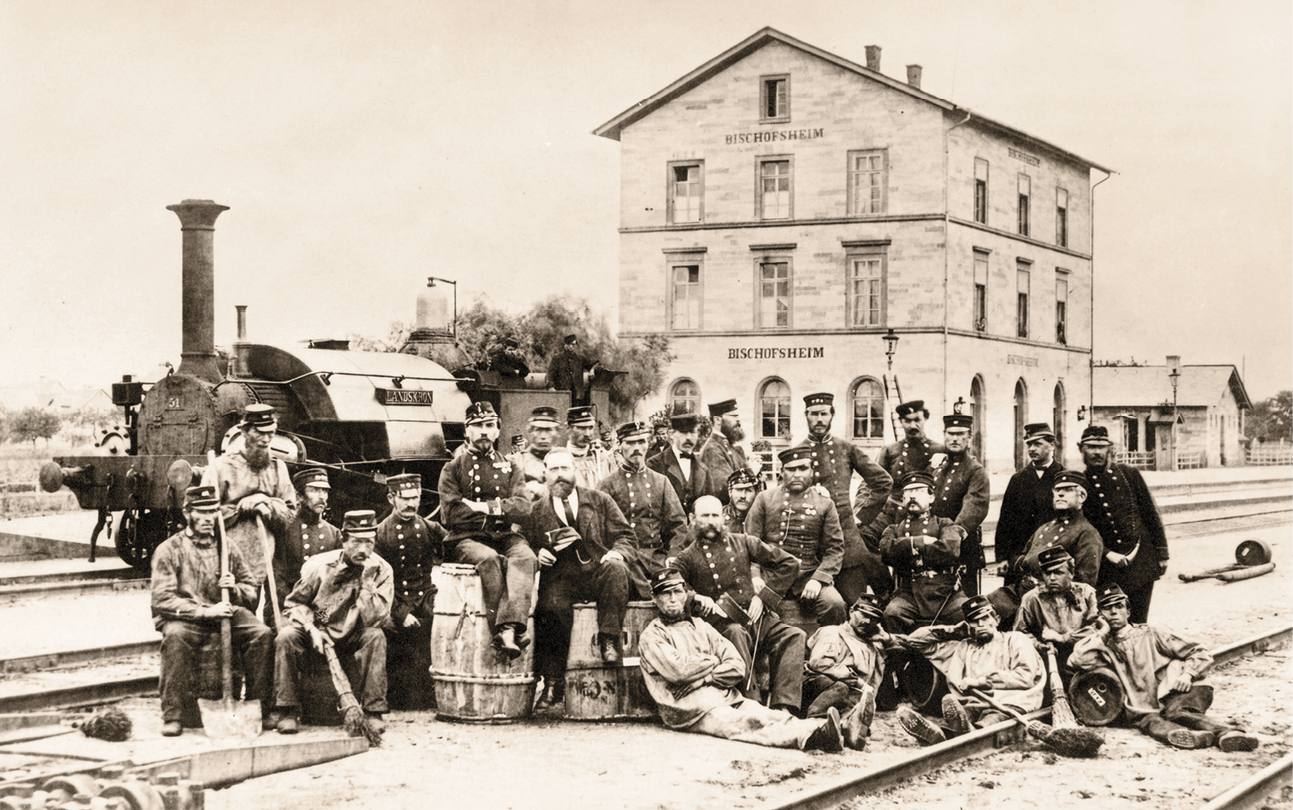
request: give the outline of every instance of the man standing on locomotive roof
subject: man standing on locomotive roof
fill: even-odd
[[[584,376],[588,366],[587,361],[579,351],[578,335],[571,334],[564,337],[562,349],[552,358],[548,365],[547,374],[549,386],[555,390],[571,390],[571,405],[589,405],[588,389]]]
[[[968,597],[980,592],[979,577],[984,564],[981,526],[988,513],[990,494],[989,478],[981,463],[969,453],[973,427],[973,416],[961,414],[943,416],[946,456],[933,468],[934,484],[934,501],[930,508],[933,515],[950,519],[967,533],[961,543],[962,589]]]
[[[673,488],[664,476],[646,467],[646,454],[650,433],[649,424],[633,420],[618,427],[620,465],[595,487],[610,496],[628,521],[636,536],[636,553],[627,560],[637,594],[643,599],[650,599],[650,579],[654,573],[664,567],[668,558],[677,556],[686,540],[686,518]]]
[[[739,468],[728,476],[726,484],[728,500],[722,512],[725,529],[731,533],[740,534],[745,532],[745,520],[760,488],[760,482],[757,476],[747,468]]]
[[[1055,435],[1048,423],[1025,424],[1025,442],[1030,462],[1011,477],[1002,499],[994,540],[995,555],[1005,585],[991,595],[994,608],[1008,626],[1012,626],[1022,593],[1021,586],[1025,573],[1019,565],[1019,560],[1034,533],[1044,524],[1054,519],[1053,490],[1056,477],[1064,467],[1054,460]]]
[[[277,421],[274,407],[263,404],[249,404],[245,409],[239,424],[243,445],[241,449],[218,456],[203,474],[202,485],[215,487],[221,504],[225,527],[234,545],[238,548],[257,583],[257,600],[276,543],[283,538],[287,527],[297,509],[297,499],[286,464],[270,454],[270,445],[277,432]],[[267,552],[262,542],[260,524],[269,533],[270,547]]]
[[[564,701],[564,674],[568,657],[575,602],[592,601],[597,605],[599,654],[604,662],[612,665],[622,660],[621,637],[629,599],[633,588],[628,563],[635,555],[635,534],[609,494],[578,485],[572,459],[567,450],[555,449],[545,457],[548,495],[535,502],[525,528],[534,546],[539,548],[538,561],[542,567],[535,616],[535,631],[538,641],[535,652],[535,669],[544,679],[544,690],[535,708],[547,709]]]
[[[698,444],[699,419],[695,414],[683,413],[671,417],[670,446],[658,454],[647,459],[647,466],[662,474],[670,481],[686,514],[690,515],[696,499],[712,492],[714,486],[703,463],[694,455]]]
[[[878,548],[866,545],[860,530],[876,519],[888,499],[893,478],[854,444],[832,435],[830,430],[835,412],[832,393],[816,393],[804,397],[808,436],[800,446],[808,448],[812,465],[811,483],[823,487],[834,503],[844,539],[844,556],[835,582],[843,601],[841,608],[841,622],[843,604],[850,604],[869,588],[878,595],[886,597],[892,589],[890,573],[879,559]],[[865,485],[865,494],[860,490],[856,512],[851,500],[852,476],[856,471]]]
[[[927,471],[910,471],[898,483],[897,489],[902,500],[902,519],[885,529],[880,542],[882,560],[893,567],[898,584],[894,594],[884,611],[887,628],[891,633],[908,633],[921,622],[955,623],[962,618],[961,605],[967,599],[959,583],[960,543],[965,534],[965,529],[946,518],[934,516],[930,510],[934,480]]]
[[[300,469],[293,477],[293,483],[300,498],[300,507],[293,519],[288,523],[283,539],[275,546],[273,562],[274,580],[280,606],[284,604],[287,596],[299,580],[302,564],[314,555],[339,548],[342,540],[340,530],[323,519],[329,500],[330,486],[326,469],[317,467]],[[266,623],[276,630],[272,606],[267,600],[264,611]]]
[[[490,402],[477,402],[467,407],[464,423],[468,451],[447,463],[441,473],[438,487],[443,521],[449,533],[445,540],[446,554],[451,562],[475,566],[481,579],[482,597],[495,648],[509,658],[517,658],[530,640],[526,635],[537,563],[533,549],[513,525],[524,523],[530,515],[531,500],[526,493],[521,470],[493,449],[499,430],[499,419]],[[507,560],[505,580],[502,558]]]
[[[831,499],[812,486],[812,449],[802,445],[781,451],[779,455],[784,483],[757,495],[746,519],[746,532],[764,542],[784,549],[800,561],[799,573],[787,592],[802,603],[806,613],[822,625],[839,624],[847,618],[845,604],[834,584],[844,556],[844,542],[839,515]]]
[[[903,439],[884,447],[877,459],[877,463],[888,472],[895,481],[910,471],[929,471],[932,462],[938,463],[938,455],[946,452],[946,448],[928,439],[925,434],[926,426],[930,413],[921,399],[898,404],[895,411],[906,435]]]
[[[534,497],[541,495],[545,480],[544,458],[554,445],[558,430],[558,414],[556,408],[541,406],[533,409],[526,426],[528,446],[525,450],[511,454],[507,459],[521,469],[527,489]]]
[[[221,619],[230,618],[234,651],[239,655],[247,682],[247,699],[261,701],[264,724],[269,725],[272,683],[272,633],[253,613],[257,600],[258,580],[254,579],[238,548],[230,543],[228,550],[228,573],[221,574],[218,546],[215,531],[219,504],[214,487],[202,486],[187,488],[183,508],[187,527],[160,544],[152,557],[151,608],[155,628],[162,633],[160,688],[164,736],[180,736],[186,707],[194,712],[199,694],[200,652],[210,639],[219,639]],[[221,600],[221,588],[229,591],[229,601]]]
[[[388,497],[393,512],[377,526],[375,551],[393,567],[394,600],[391,610],[387,649],[388,694],[393,708],[427,708],[432,695],[433,684],[430,677],[430,636],[436,588],[432,581],[432,568],[443,561],[444,529],[437,523],[425,519],[418,514],[422,496],[421,475],[411,473],[387,477]]]
[[[598,427],[593,407],[585,405],[570,408],[567,413],[567,421],[569,432],[568,443],[564,449],[573,457],[578,485],[588,488],[595,488],[616,466],[612,453],[599,447]]]
[[[737,443],[746,437],[741,425],[735,399],[730,399],[709,405],[710,417],[714,421],[713,430],[706,440],[699,454],[700,459],[711,479],[716,485],[727,480],[732,473],[739,469],[749,469],[744,451]],[[727,490],[719,488],[715,494],[726,505],[728,498]]]
[[[1090,495],[1083,507],[1084,514],[1101,536],[1104,546],[1104,558],[1100,566],[1099,586],[1117,583],[1128,596],[1131,623],[1142,624],[1147,621],[1155,581],[1163,576],[1168,566],[1169,553],[1162,521],[1151,494],[1140,473],[1135,468],[1112,462],[1107,427],[1092,425],[1084,431],[1079,444],[1085,463]]]

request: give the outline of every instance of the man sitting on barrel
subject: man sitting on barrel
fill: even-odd
[[[377,525],[373,510],[356,510],[344,514],[342,548],[314,556],[303,565],[300,580],[285,602],[284,625],[277,634],[274,678],[275,700],[280,716],[276,729],[285,735],[298,732],[301,670],[311,655],[325,656],[324,646],[332,646],[355,689],[360,706],[369,718],[368,726],[379,734],[385,728],[380,718],[387,710],[386,637],[382,628],[389,620],[393,595],[392,569],[374,550]]]
[[[1212,704],[1214,689],[1203,680],[1213,661],[1212,656],[1200,644],[1182,639],[1165,628],[1129,623],[1130,607],[1128,598],[1119,585],[1114,584],[1100,587],[1098,598],[1100,620],[1094,633],[1078,641],[1068,663],[1074,670],[1112,669],[1122,687],[1123,706],[1119,721],[1124,725],[1136,728],[1154,739],[1185,749],[1204,748],[1215,744],[1225,752],[1251,751],[1258,747],[1259,739],[1234,727],[1214,721],[1205,714]]]
[[[808,704],[807,717],[823,717],[831,706],[843,713],[860,704],[870,707],[864,710],[873,716],[876,692],[885,670],[885,643],[891,638],[883,628],[883,602],[874,594],[864,594],[851,606],[847,623],[822,627],[809,639],[803,687],[804,699]],[[861,749],[866,741],[849,739],[846,731],[846,743],[852,748]]]
[[[1085,583],[1074,581],[1074,559],[1063,547],[1054,546],[1042,550],[1037,558],[1042,580],[1041,584],[1025,594],[1015,619],[1014,630],[1029,634],[1040,651],[1045,652],[1047,645],[1054,645],[1063,680],[1067,685],[1071,672],[1063,668],[1076,642],[1094,632],[1098,617],[1095,589]]]
[[[904,730],[924,743],[930,744],[1008,719],[1007,715],[992,707],[970,690],[978,690],[993,697],[997,702],[1025,713],[1042,707],[1046,677],[1046,669],[1030,638],[1022,633],[998,630],[999,618],[986,596],[977,596],[966,600],[964,608],[965,621],[954,626],[938,625],[918,629],[909,636],[895,636],[895,640],[905,648],[925,656],[944,676],[950,693],[943,696],[941,704],[943,723],[941,727],[908,706],[899,707],[898,718]]]
[[[152,558],[151,607],[155,628],[162,633],[160,688],[164,737],[181,735],[184,718],[195,714],[203,663],[219,668],[219,661],[203,662],[199,655],[209,642],[219,640],[221,619],[230,618],[234,652],[241,658],[249,700],[261,700],[262,712],[268,717],[271,680],[271,632],[254,614],[258,585],[236,545],[215,535],[219,502],[213,485],[187,488],[183,509],[187,527],[158,546]],[[218,542],[228,543],[228,571],[221,575]],[[221,589],[228,589],[230,602],[221,601]]]
[[[621,661],[623,623],[633,586],[627,562],[635,553],[635,534],[611,497],[600,491],[575,485],[577,474],[572,456],[564,449],[554,449],[545,456],[548,494],[534,503],[526,529],[538,551],[538,561],[542,567],[535,616],[535,632],[538,639],[535,652],[535,671],[544,678],[544,690],[535,708],[548,709],[564,701],[564,679],[576,601],[595,601],[598,615],[598,650],[606,664],[617,664]]]
[[[773,747],[840,752],[844,747],[843,727],[849,727],[852,739],[866,739],[871,718],[865,715],[865,706],[859,706],[842,720],[835,707],[828,708],[826,720],[801,720],[787,712],[775,710],[743,697],[739,688],[747,678],[744,662],[734,646],[705,621],[688,616],[689,595],[682,577],[675,569],[663,569],[652,578],[653,597],[659,614],[640,634],[641,669],[648,692],[656,703],[665,726],[673,729]]]

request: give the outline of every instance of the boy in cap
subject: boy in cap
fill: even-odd
[[[717,403],[713,403],[708,406],[710,416],[715,428],[707,438],[699,454],[701,461],[713,482],[725,482],[736,470],[749,468],[744,451],[737,443],[745,438],[745,432],[741,426],[736,400],[731,399]],[[725,489],[715,493],[725,505],[728,495]]]
[[[230,618],[234,652],[240,657],[247,682],[247,699],[259,700],[268,723],[272,682],[271,665],[271,631],[252,612],[256,606],[258,586],[236,545],[228,545],[228,573],[220,574],[218,542],[228,542],[228,538],[217,539],[215,534],[219,504],[214,487],[200,486],[187,488],[183,508],[187,527],[160,544],[152,556],[151,609],[155,628],[162,634],[160,688],[164,736],[180,736],[185,716],[194,716],[199,689],[199,652],[210,640],[220,638],[220,621]],[[221,589],[229,589],[229,602],[221,599]]]
[[[875,710],[875,696],[885,671],[885,642],[890,638],[883,628],[883,606],[878,597],[865,593],[850,607],[847,623],[819,628],[809,640],[804,682],[804,700],[808,705],[806,717],[821,717],[832,706],[844,714],[861,703],[868,730]],[[850,748],[861,749],[865,741],[848,739],[846,728],[846,743]]]
[[[881,560],[893,567],[898,586],[885,610],[885,623],[890,633],[909,633],[921,622],[955,623],[962,619],[961,606],[966,599],[959,582],[960,545],[966,530],[949,519],[935,516],[930,510],[934,478],[926,471],[910,471],[899,482],[897,488],[901,498],[902,519],[886,528],[880,540]]]
[[[389,620],[394,591],[391,566],[375,553],[376,519],[372,509],[346,512],[342,525],[343,547],[314,556],[302,567],[301,578],[285,602],[284,615],[285,626],[278,630],[274,672],[275,704],[280,716],[277,726],[279,733],[290,734],[298,731],[300,668],[306,655],[324,655],[324,645],[332,646],[348,672],[363,711],[369,716],[369,726],[379,733],[385,728],[380,717],[387,711],[386,638],[383,628]]]
[[[1203,748],[1215,744],[1224,752],[1251,751],[1259,746],[1258,738],[1234,727],[1216,722],[1205,714],[1212,704],[1214,689],[1204,679],[1213,662],[1211,654],[1197,643],[1182,639],[1165,628],[1131,623],[1128,597],[1117,584],[1101,585],[1097,597],[1100,618],[1095,632],[1077,641],[1068,663],[1075,671],[1111,667],[1122,685],[1123,710],[1118,723],[1135,728],[1157,740],[1185,749]]]
[[[696,498],[714,494],[711,480],[704,465],[695,455],[699,440],[699,418],[696,414],[685,413],[672,416],[670,422],[670,447],[647,460],[647,465],[667,478],[673,487],[686,514],[690,515]]]
[[[1042,550],[1036,558],[1042,584],[1025,594],[1015,619],[1013,630],[1031,635],[1039,650],[1044,651],[1047,644],[1055,645],[1059,665],[1066,684],[1072,672],[1065,666],[1076,642],[1095,631],[1098,616],[1095,589],[1088,584],[1074,580],[1074,559],[1064,547],[1054,546]]]
[[[1054,458],[1055,435],[1048,423],[1026,424],[1024,438],[1030,463],[1014,474],[1009,481],[1002,499],[997,526],[994,535],[995,559],[1001,566],[999,570],[1005,586],[992,594],[992,601],[996,610],[1010,626],[1024,590],[1018,587],[1025,573],[1018,565],[1018,558],[1022,555],[1034,533],[1044,524],[1054,519],[1053,490],[1056,477],[1063,468]]]
[[[828,708],[826,720],[801,720],[784,711],[773,710],[742,696],[738,688],[746,679],[745,664],[734,646],[707,623],[687,615],[689,596],[682,577],[676,570],[664,569],[653,577],[652,590],[659,615],[642,632],[639,642],[642,676],[667,728],[774,747],[837,752],[844,750],[843,725],[854,726],[853,736],[865,740],[866,733],[861,729],[862,711],[857,710],[844,722],[835,707]]]
[[[421,474],[408,473],[387,477],[388,499],[393,511],[377,526],[375,550],[393,569],[394,598],[388,627],[387,670],[389,678],[388,699],[394,708],[426,708],[433,698],[430,674],[430,636],[436,588],[432,581],[432,568],[443,561],[444,529],[437,523],[419,516],[422,494]]]
[[[578,406],[568,409],[567,422],[569,433],[568,441],[565,447],[574,460],[578,485],[589,488],[595,488],[615,467],[612,454],[599,446],[597,420],[592,406]]]
[[[342,542],[339,529],[323,519],[330,496],[330,486],[326,470],[318,467],[308,467],[297,471],[292,480],[299,497],[300,505],[294,517],[288,524],[282,542],[275,544],[273,566],[278,603],[281,607],[300,577],[301,568],[305,561],[317,554],[339,548]],[[272,606],[267,599],[264,612],[266,622],[277,632]]]

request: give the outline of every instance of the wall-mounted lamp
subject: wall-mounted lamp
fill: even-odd
[[[963,413],[963,410],[966,403],[963,397],[958,397],[958,399],[953,405],[954,413],[959,415]]]
[[[888,363],[888,370],[892,371],[892,363],[893,357],[896,351],[896,345],[901,338],[895,334],[893,329],[889,328],[887,332],[882,338],[886,344],[886,355]]]
[[[1077,421],[1084,421],[1086,417],[1087,413],[1087,405],[1081,405],[1077,411],[1076,416]]]

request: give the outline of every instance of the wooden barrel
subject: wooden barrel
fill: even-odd
[[[922,656],[911,654],[897,658],[890,658],[890,665],[897,665],[896,678],[902,696],[916,709],[922,713],[933,716],[940,716],[942,699],[949,691],[945,676],[935,666]]]
[[[1075,673],[1070,683],[1068,694],[1069,702],[1075,717],[1083,724],[1089,726],[1105,726],[1117,719],[1123,711],[1123,689],[1115,672],[1107,668],[1099,668]]]
[[[787,595],[775,611],[785,623],[803,630],[810,637],[820,628],[815,617],[809,613],[805,613],[801,608],[799,601]]]
[[[536,679],[533,673],[533,644],[526,646],[521,656],[510,660],[493,649],[491,630],[484,610],[481,583],[474,566],[447,564],[433,569],[433,581],[438,589],[431,635],[431,676],[434,684],[438,719],[463,722],[506,723],[519,721],[531,715]],[[526,629],[530,639],[534,637],[532,613]]]
[[[621,637],[623,656],[621,664],[607,665],[602,661],[598,644],[598,620],[595,603],[579,603],[575,604],[570,646],[565,677],[565,717],[574,720],[620,720],[656,717],[657,709],[647,690],[639,665],[639,641],[642,630],[658,615],[652,601],[629,602]]]

